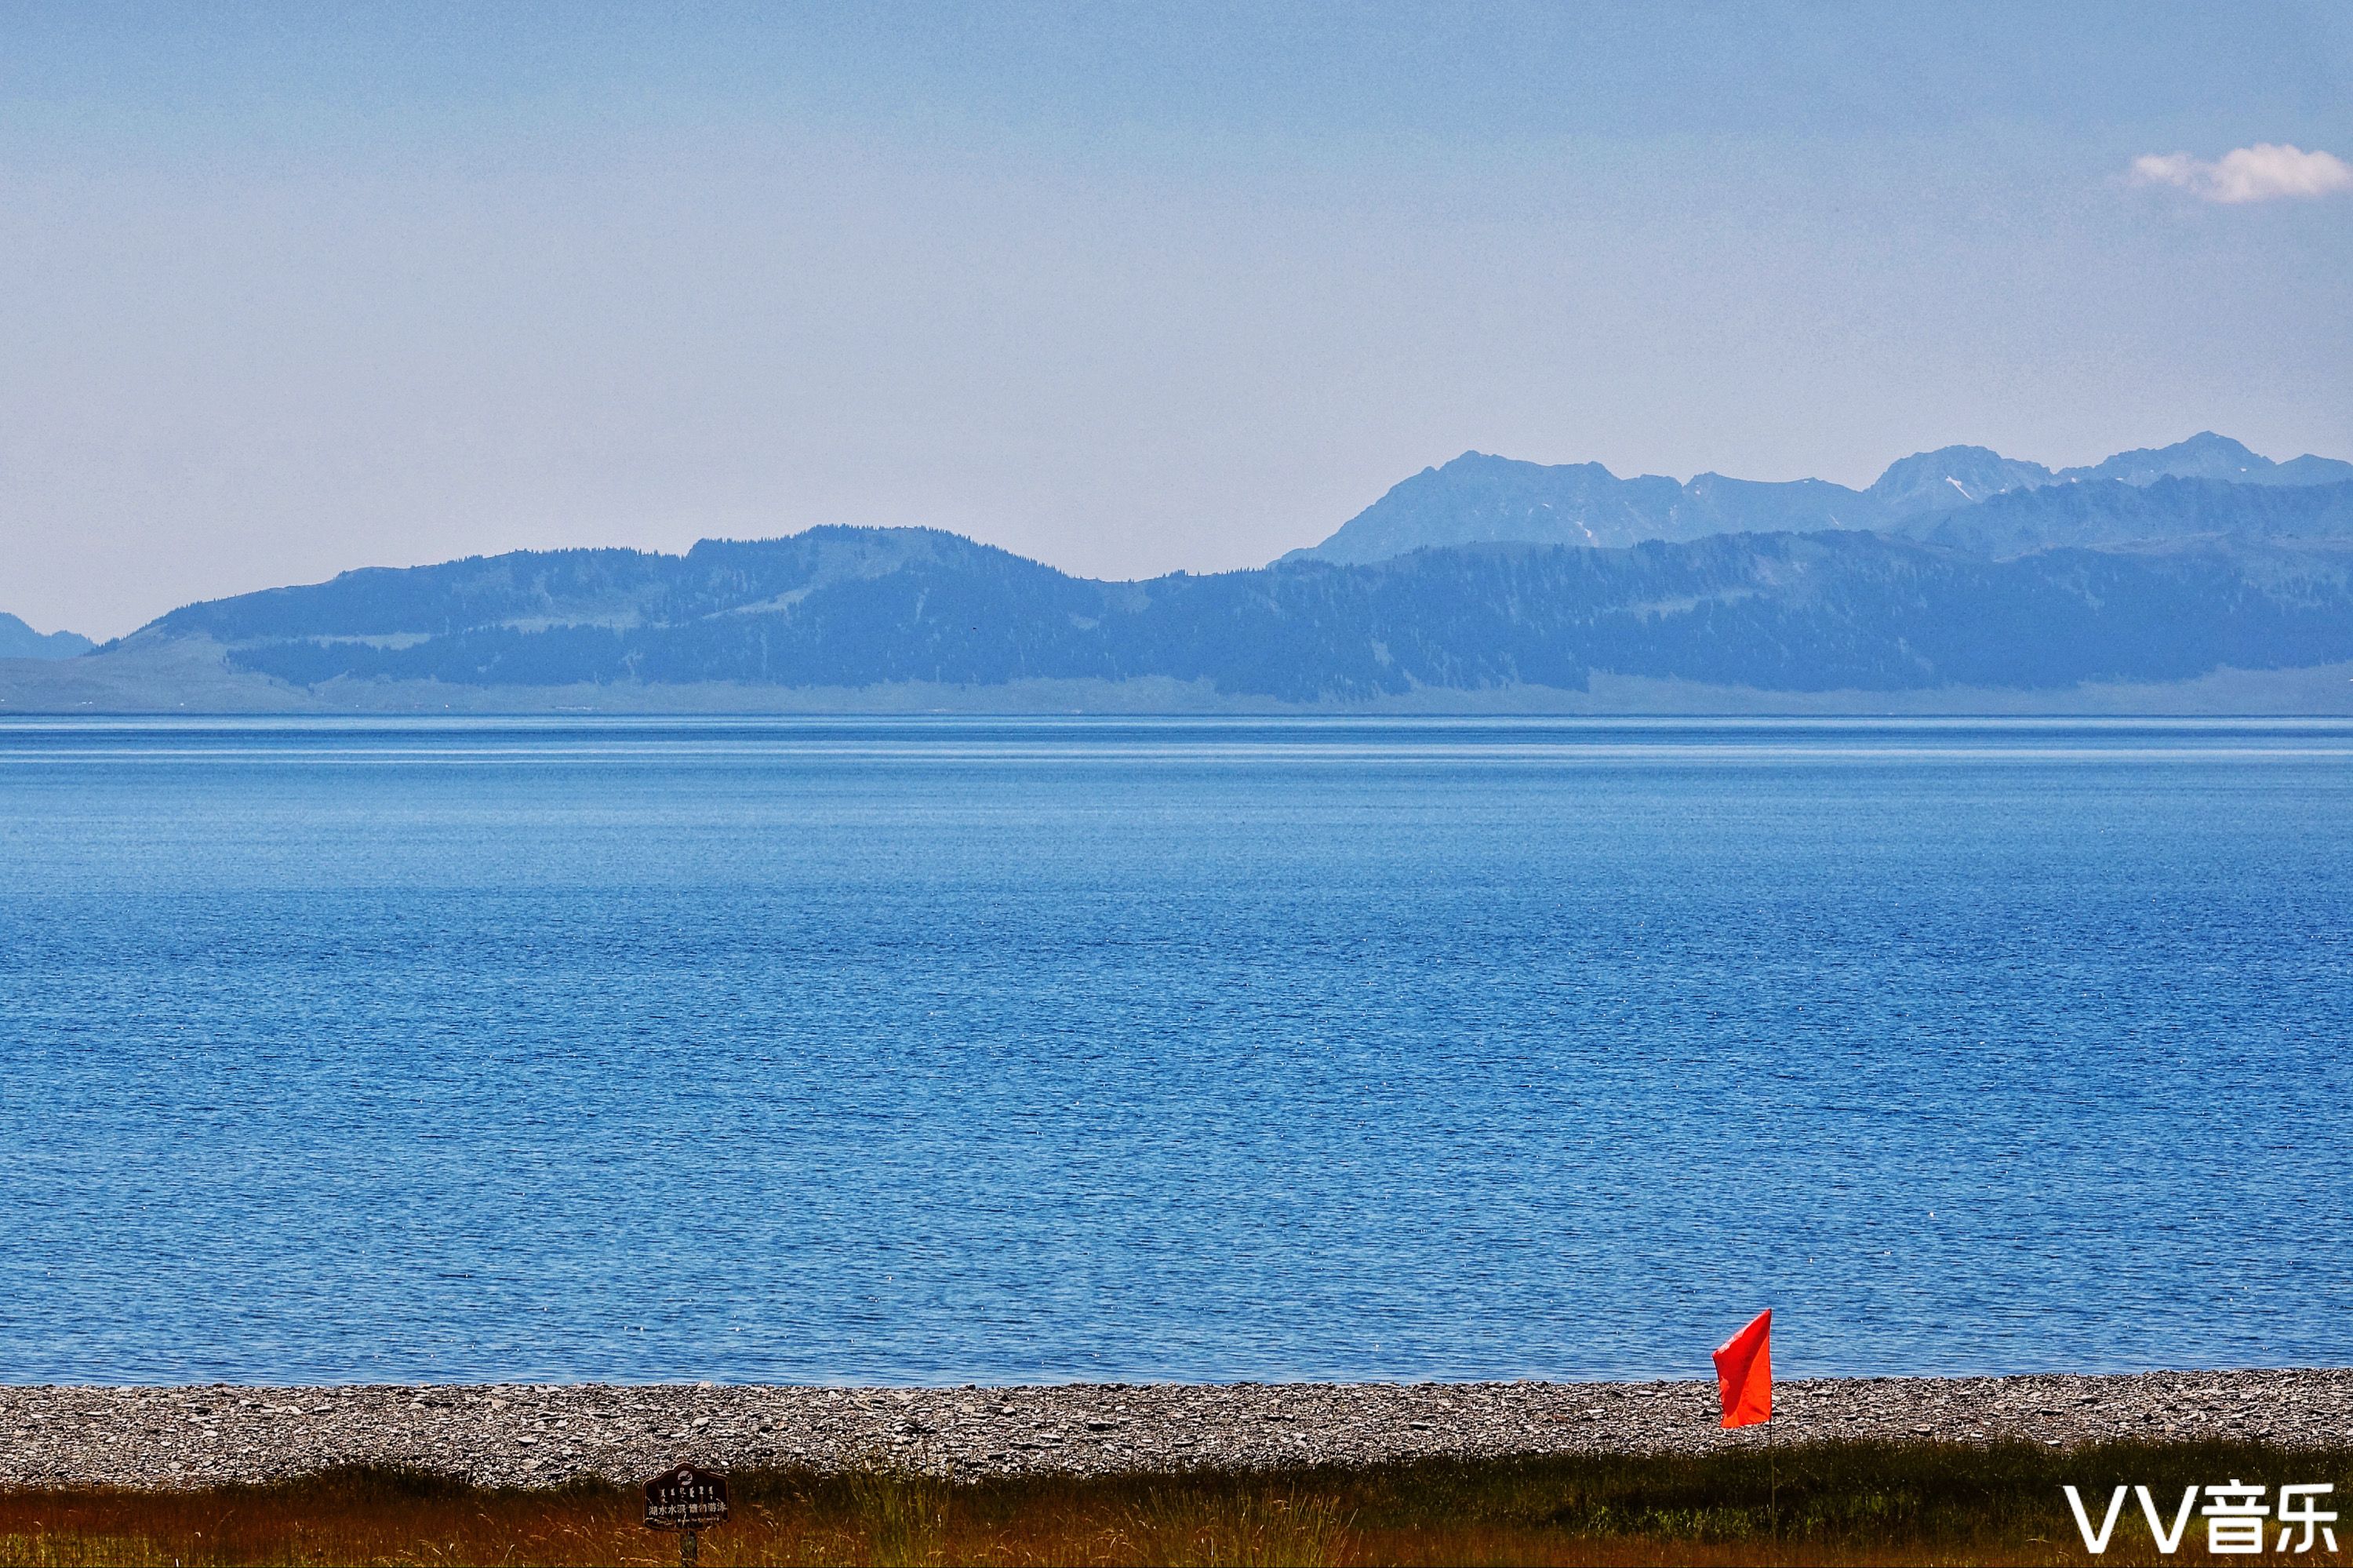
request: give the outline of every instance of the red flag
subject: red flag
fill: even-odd
[[[1722,1426],[1730,1429],[1770,1420],[1772,1387],[1769,1342],[1771,1312],[1767,1308],[1712,1354],[1718,1376],[1723,1414]]]

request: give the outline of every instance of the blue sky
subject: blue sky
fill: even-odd
[[[2353,161],[2353,6],[12,6],[0,18],[0,606],[40,625],[112,634],[190,598],[525,545],[683,545],[832,522],[943,524],[1096,576],[1250,566],[1320,537],[1400,477],[1469,448],[1637,471],[1866,480],[1905,452],[1958,440],[2062,464],[2218,428],[2270,454],[2353,452],[2353,195],[2282,147]]]

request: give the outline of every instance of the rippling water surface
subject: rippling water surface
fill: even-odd
[[[816,721],[0,724],[0,1380],[676,1379],[931,1382],[1688,1374],[1757,1307],[1777,1308],[1777,1361],[1793,1373],[2353,1361],[2353,728],[2327,725]]]

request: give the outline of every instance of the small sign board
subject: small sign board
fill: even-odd
[[[681,1463],[644,1482],[645,1526],[656,1530],[696,1531],[723,1523],[728,1517],[727,1488],[724,1473]]]

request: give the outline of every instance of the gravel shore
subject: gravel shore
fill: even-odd
[[[1434,1455],[1481,1456],[1569,1451],[1702,1451],[1760,1439],[1757,1431],[1722,1433],[1712,1383],[1640,1383],[1113,1385],[902,1390],[743,1386],[364,1386],[330,1388],[0,1386],[0,1485],[191,1485],[285,1477],[355,1460],[415,1466],[482,1483],[547,1485],[582,1475],[632,1481],[684,1458],[731,1467],[838,1467],[881,1461],[959,1476],[1366,1463]],[[1847,1437],[2030,1440],[2061,1446],[2119,1437],[2229,1436],[2295,1445],[2353,1444],[2353,1368],[2122,1375],[1816,1380],[1778,1385],[1777,1441]]]

